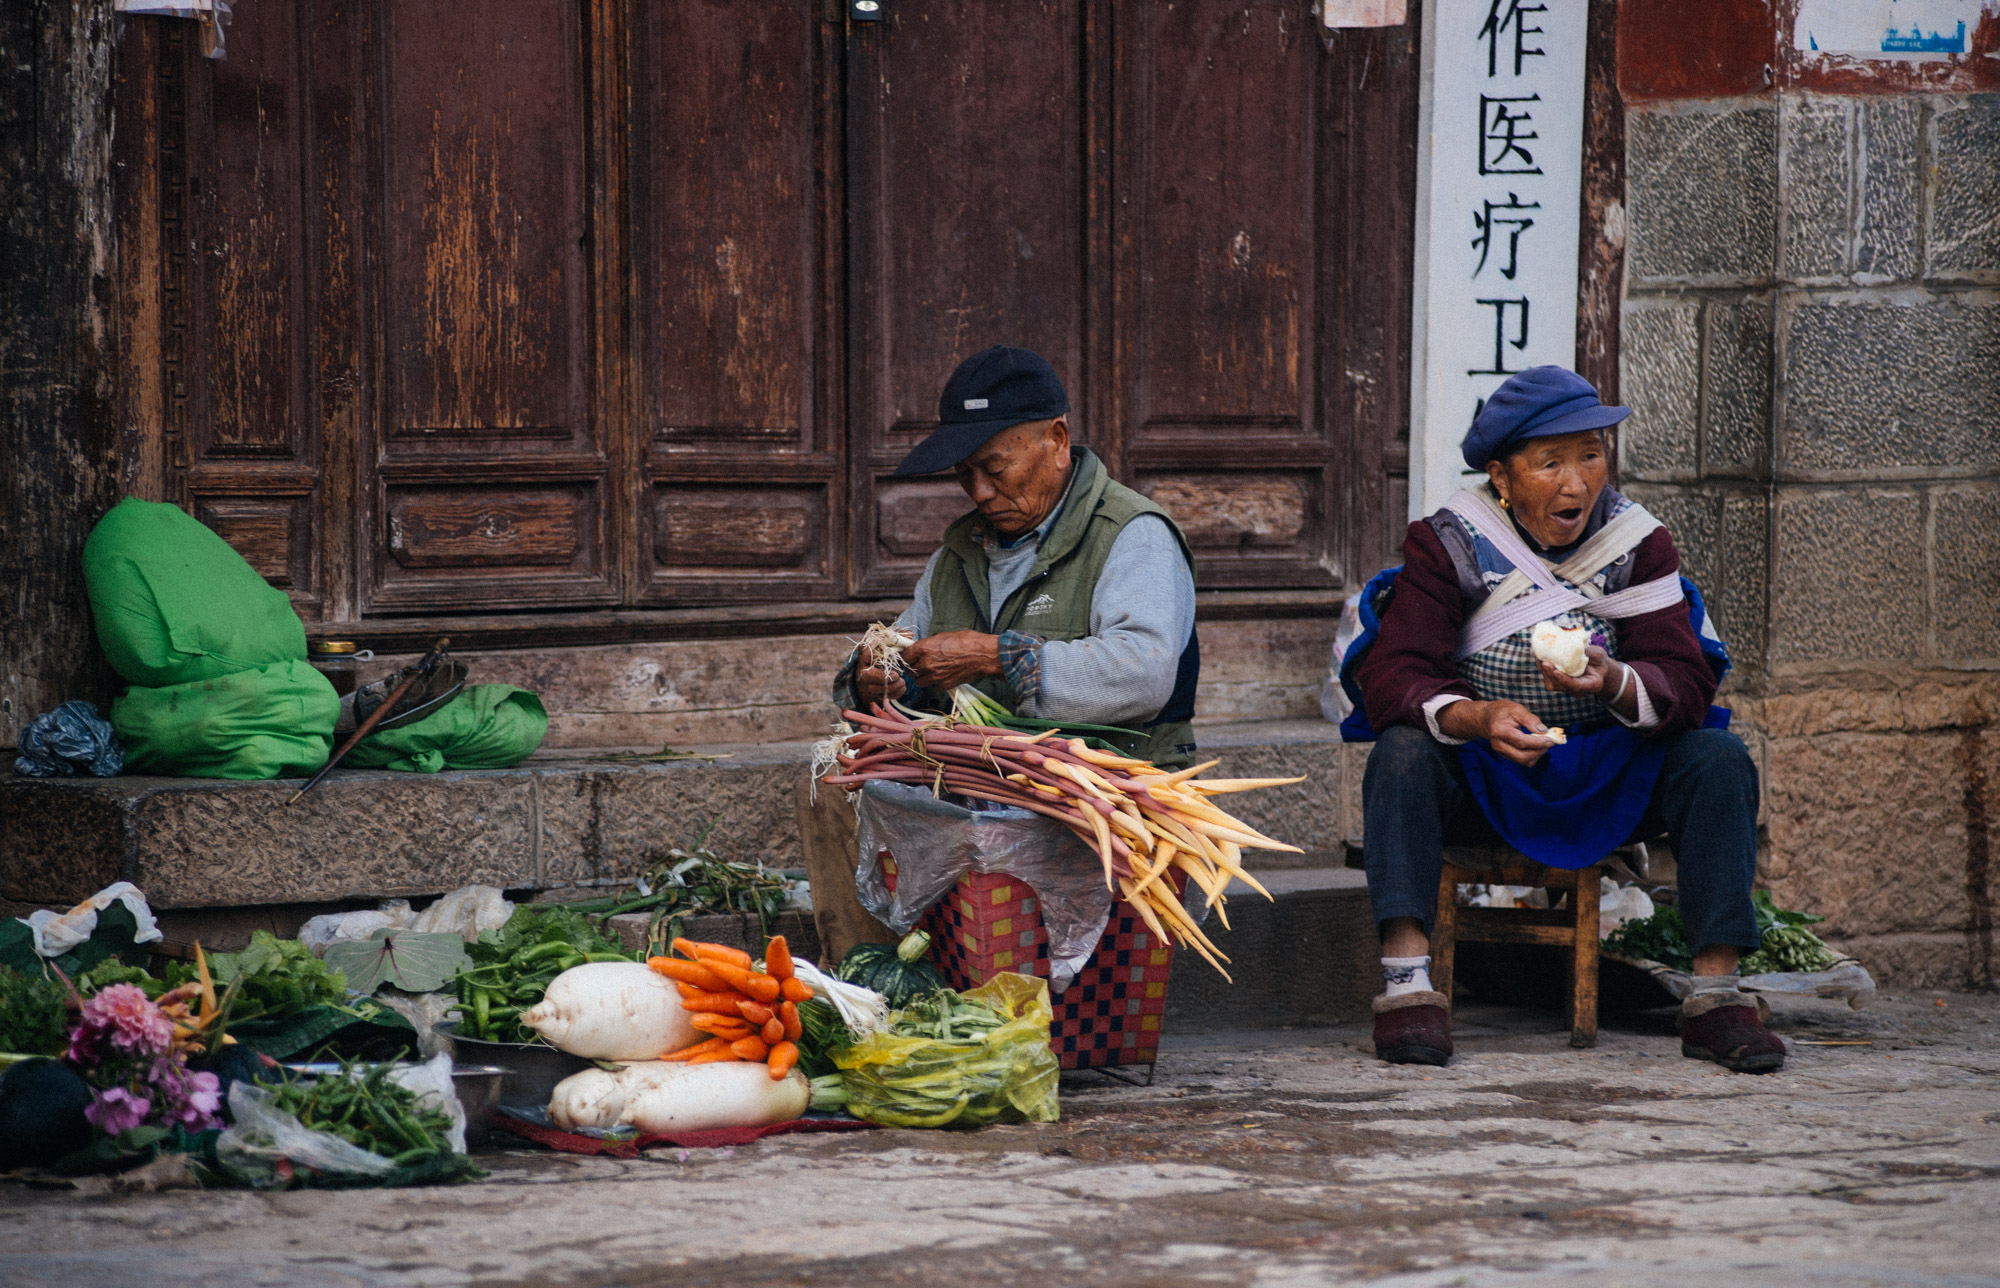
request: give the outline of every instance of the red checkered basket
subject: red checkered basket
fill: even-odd
[[[1123,900],[1115,902],[1099,949],[1059,997],[1052,997],[1051,1045],[1064,1069],[1153,1063],[1157,1058],[1174,947],[1158,939]],[[1050,975],[1048,937],[1033,890],[1019,878],[1003,874],[966,874],[917,924],[933,937],[929,957],[955,990],[973,989],[1004,970],[1046,978]],[[893,893],[897,877],[894,857],[884,850],[878,856],[885,882]]]

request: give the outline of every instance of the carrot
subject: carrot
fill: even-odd
[[[787,1040],[796,1042],[802,1035],[802,1026],[796,1003],[788,999],[781,1004],[778,1014],[784,1030],[784,1035]]]
[[[736,1009],[738,1014],[751,1024],[760,1027],[768,1023],[775,1013],[771,1008],[753,1000],[744,999],[738,1002]]]
[[[661,1060],[665,1062],[679,1062],[690,1061],[699,1056],[727,1049],[729,1044],[727,1040],[719,1037],[713,1037],[705,1041],[662,1056]]]
[[[783,1041],[771,1048],[767,1060],[767,1066],[772,1080],[782,1080],[798,1059],[800,1054],[796,1043],[789,1041]]]
[[[747,970],[753,963],[751,956],[745,951],[724,945],[691,941],[677,937],[672,942],[672,947],[686,956],[705,962],[724,962]]]
[[[734,1050],[725,1048],[692,1058],[687,1063],[694,1065],[718,1062],[733,1062],[741,1059]]]
[[[684,998],[703,994],[707,991],[697,985],[676,981],[675,986],[680,995]]]
[[[784,936],[780,935],[772,938],[766,948],[765,959],[767,975],[781,981],[791,978],[794,973],[791,956]]]
[[[768,1003],[778,1000],[782,983],[766,975],[718,961],[704,963],[709,970],[725,981],[727,985],[759,1002]]]
[[[684,1010],[691,1012],[715,1013],[733,1018],[739,1017],[739,1005],[744,1002],[740,995],[732,991],[710,993],[696,993],[682,998],[681,1004]]]
[[[708,1013],[697,1013],[690,1018],[690,1025],[696,1030],[732,1040],[750,1035],[756,1030],[739,1018]]]
[[[731,1050],[740,1059],[747,1061],[761,1061],[767,1059],[770,1048],[760,1037],[750,1036],[731,1043]]]
[[[785,978],[780,982],[781,996],[788,1001],[798,1003],[810,1000],[813,995],[812,988],[802,980],[795,978]]]
[[[787,1035],[783,1022],[774,1015],[762,1028],[761,1035],[764,1041],[770,1045],[775,1045],[785,1040]]]
[[[648,959],[648,965],[658,973],[682,983],[693,984],[704,991],[713,992],[725,991],[729,986],[706,965],[692,961],[685,961],[664,957],[654,957]]]

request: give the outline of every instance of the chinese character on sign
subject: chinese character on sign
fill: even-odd
[[[1484,23],[1479,32],[1479,38],[1487,43],[1488,78],[1496,77],[1501,54],[1501,42],[1509,27],[1513,29],[1512,46],[1513,76],[1521,75],[1525,57],[1546,57],[1545,50],[1526,46],[1528,36],[1543,34],[1543,28],[1527,25],[1527,15],[1548,12],[1547,4],[1525,4],[1520,0],[1492,0]]]
[[[1519,266],[1519,243],[1522,233],[1534,226],[1535,220],[1517,212],[1542,209],[1539,202],[1522,202],[1517,194],[1510,192],[1506,202],[1482,201],[1484,211],[1473,215],[1476,233],[1470,244],[1479,251],[1479,260],[1471,275],[1476,278],[1486,265],[1497,234],[1505,236],[1506,262],[1499,270],[1504,279],[1514,280]],[[1501,230],[1509,228],[1513,231],[1502,234]]]
[[[1512,375],[1516,370],[1504,366],[1504,348],[1511,344],[1517,351],[1525,349],[1528,344],[1530,304],[1528,298],[1512,299],[1481,299],[1474,301],[1481,306],[1491,307],[1495,310],[1493,322],[1493,362],[1491,368],[1469,369],[1467,375]],[[1513,310],[1519,311],[1515,337],[1508,339],[1506,334],[1508,314]]]
[[[1540,102],[1539,93],[1522,96],[1480,96],[1479,174],[1483,175],[1496,174],[1543,174],[1532,154],[1521,144],[1540,138],[1539,134],[1527,128],[1533,124],[1533,114],[1530,110],[1513,108],[1509,105]]]

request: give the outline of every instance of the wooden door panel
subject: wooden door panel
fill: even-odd
[[[633,120],[634,269],[638,292],[635,342],[643,468],[637,511],[641,603],[837,596],[843,588],[833,527],[843,512],[838,491],[844,448],[838,432],[837,206],[838,37],[811,0],[746,5],[727,0],[697,0],[634,10],[637,109]]]
[[[363,103],[375,109],[360,127],[372,157],[363,198],[374,309],[374,449],[363,457],[366,611],[446,612],[615,602],[619,594],[611,466],[591,389],[594,300],[585,138],[591,113],[579,0],[489,0],[472,6],[445,0],[377,0],[365,38]]]
[[[587,273],[583,257],[583,104],[577,78],[580,55],[577,4],[563,0],[489,0],[469,6],[456,0],[395,0],[381,9],[382,301],[386,325],[384,415],[394,449],[440,436],[555,438],[583,445],[589,437],[585,392]]]
[[[1320,586],[1339,583],[1342,527],[1335,512],[1338,428],[1321,404],[1319,370],[1325,333],[1319,299],[1328,222],[1322,200],[1322,156],[1329,131],[1322,109],[1325,51],[1296,5],[1268,0],[1183,0],[1174,4],[1117,6],[1119,67],[1114,105],[1117,387],[1128,476],[1175,515],[1195,547],[1197,582],[1203,587]]]
[[[1054,365],[1080,409],[1085,374],[1083,3],[995,4],[972,0],[888,6],[882,24],[856,24],[850,38],[849,197],[853,273],[851,418],[856,593],[907,593],[941,530],[920,540],[905,526],[892,541],[882,525],[884,512],[940,518],[936,487],[924,487],[931,504],[912,508],[889,499],[907,486],[885,481],[905,453],[935,427],[938,390],[960,360],[995,343],[1032,347]]]

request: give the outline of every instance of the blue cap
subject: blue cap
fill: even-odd
[[[1483,470],[1489,461],[1506,457],[1527,439],[1602,429],[1618,423],[1631,414],[1628,407],[1603,405],[1594,386],[1571,370],[1546,364],[1511,375],[1484,403],[1463,441],[1462,455],[1470,469]]]
[[[995,345],[963,361],[948,379],[939,402],[940,427],[911,450],[891,476],[900,478],[934,473],[954,468],[1001,431],[1021,423],[1050,419],[1069,413],[1070,405],[1062,382],[1048,362],[1031,350]]]

